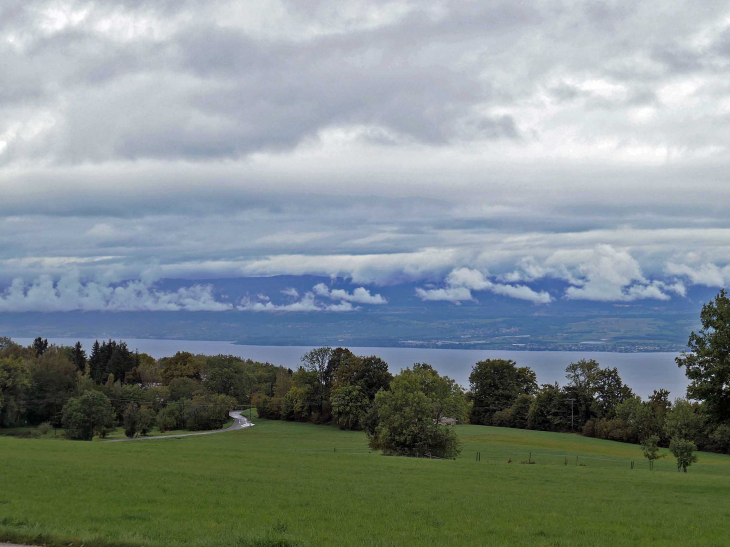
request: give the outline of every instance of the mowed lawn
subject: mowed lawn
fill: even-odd
[[[211,546],[279,545],[332,546],[362,545],[437,546],[470,545],[727,545],[730,540],[730,457],[700,453],[700,461],[686,474],[677,472],[672,459],[661,460],[651,473],[636,446],[569,435],[474,426],[457,426],[464,443],[462,456],[456,461],[385,457],[368,450],[364,433],[304,424],[258,420],[254,428],[208,436],[109,444],[0,437],[0,539],[62,545]],[[520,464],[531,452],[535,465]],[[633,458],[638,468],[629,468]]]

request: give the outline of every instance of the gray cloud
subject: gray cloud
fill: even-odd
[[[570,281],[569,298],[629,300],[681,296],[680,284],[726,285],[730,246],[727,185],[730,102],[728,4],[645,1],[629,4],[408,1],[328,2],[191,0],[100,2],[4,1],[0,13],[0,284],[47,275],[57,280],[72,271],[103,286],[139,278],[147,286],[160,277],[214,278],[291,273],[349,277],[354,283],[444,282],[422,296],[454,301],[474,289],[446,283],[449,273],[461,267],[491,273],[492,290],[518,298],[536,299],[524,283],[545,276]]]

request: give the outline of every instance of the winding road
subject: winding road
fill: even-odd
[[[230,411],[229,416],[234,419],[234,423],[227,428],[223,429],[193,433],[170,435],[151,436],[147,437],[145,436],[132,438],[108,440],[102,442],[120,442],[137,441],[157,439],[165,439],[214,434],[238,430],[253,426],[255,425],[247,418],[242,415],[242,411]]]

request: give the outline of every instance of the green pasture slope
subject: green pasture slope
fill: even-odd
[[[366,546],[631,545],[728,545],[730,538],[730,457],[702,453],[688,474],[677,473],[671,459],[660,460],[650,473],[638,447],[569,435],[474,426],[457,427],[464,444],[462,456],[455,461],[384,457],[367,450],[365,434],[312,425],[258,420],[254,428],[208,436],[107,444],[0,437],[0,539],[53,545],[206,546]],[[521,464],[531,453],[536,465]],[[630,459],[637,461],[637,469],[630,469]]]

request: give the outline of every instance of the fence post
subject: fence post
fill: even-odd
[[[531,463],[531,453],[530,451],[528,458],[528,464]]]

